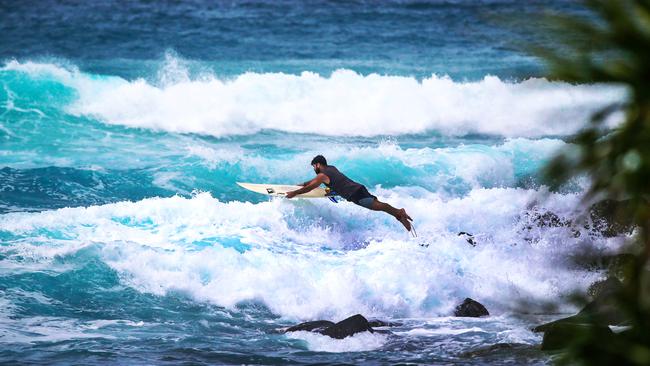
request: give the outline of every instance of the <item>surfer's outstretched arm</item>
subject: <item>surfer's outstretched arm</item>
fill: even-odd
[[[291,192],[287,192],[285,197],[289,199],[294,197],[297,195],[309,192],[314,189],[320,186],[326,180],[326,175],[320,172],[315,178],[308,182],[306,182],[306,185],[299,189]]]

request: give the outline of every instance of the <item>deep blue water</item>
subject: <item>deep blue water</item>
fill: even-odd
[[[363,73],[428,76],[432,73],[447,74],[456,78],[482,78],[486,73],[508,78],[540,75],[540,64],[521,50],[531,44],[552,44],[552,38],[538,28],[544,27],[539,15],[551,12],[585,13],[584,9],[578,1],[441,0],[437,1],[197,1],[112,1],[90,2],[79,1],[3,2],[1,8],[0,58],[61,58],[92,72],[140,78],[150,64],[171,49],[184,57],[221,74],[239,74],[245,71],[298,73],[307,70],[327,74],[339,67]]]
[[[578,239],[568,227],[537,227],[534,215],[549,210],[564,218],[579,216],[580,182],[563,193],[548,194],[539,172],[597,108],[621,98],[623,91],[612,86],[567,84],[543,79],[543,65],[521,49],[526,44],[554,45],[541,20],[542,12],[585,13],[574,1],[483,1],[291,2],[287,1],[195,2],[0,2],[0,364],[179,364],[384,363],[545,364],[551,359],[537,348],[542,338],[529,330],[534,324],[574,309],[562,303],[550,315],[546,305],[577,288],[585,288],[602,274],[573,267],[566,259],[597,234],[584,229]],[[335,204],[325,200],[275,200],[241,189],[235,182],[297,183],[313,176],[309,162],[315,154],[324,154],[329,161],[383,200],[405,209],[414,217],[419,237],[413,240],[391,216],[371,212],[347,202]],[[360,334],[342,341],[302,332],[284,334],[278,330],[296,322],[320,319],[338,320],[354,314],[404,323],[387,334]],[[452,318],[453,308],[467,296],[485,303],[492,316],[479,319]],[[618,239],[594,243],[603,253],[618,246]],[[472,232],[478,244],[473,247],[457,233]],[[513,345],[511,349],[489,347],[502,343]]]

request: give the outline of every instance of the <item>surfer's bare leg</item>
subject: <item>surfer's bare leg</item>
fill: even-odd
[[[404,208],[398,209],[394,207],[389,204],[382,202],[375,198],[370,208],[370,209],[376,211],[382,211],[387,213],[395,217],[399,221],[403,224],[407,231],[411,231],[411,225],[409,221],[412,221],[412,219],[406,212]]]

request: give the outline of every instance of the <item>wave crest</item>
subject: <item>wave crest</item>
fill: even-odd
[[[446,135],[485,134],[513,137],[532,137],[573,134],[582,127],[590,114],[608,104],[622,99],[625,90],[619,87],[596,85],[574,85],[542,79],[530,79],[519,82],[509,82],[490,75],[479,81],[457,82],[446,76],[433,76],[421,80],[411,77],[372,74],[362,75],[350,70],[337,70],[327,77],[306,71],[298,75],[279,73],[245,73],[225,80],[208,74],[193,80],[186,76],[171,78],[163,75],[181,73],[179,63],[168,63],[169,72],[158,72],[159,84],[140,79],[130,81],[119,77],[101,77],[54,65],[11,61],[1,70],[26,73],[33,77],[51,77],[76,90],[78,97],[67,109],[71,114],[91,116],[106,123],[174,132],[212,135],[217,137],[255,133],[264,130],[276,130],[294,133],[310,133],[334,136],[367,136],[413,134],[436,132]]]

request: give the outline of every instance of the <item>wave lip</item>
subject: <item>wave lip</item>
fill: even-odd
[[[130,81],[119,77],[102,77],[49,64],[23,63],[11,61],[0,70],[26,73],[33,77],[51,77],[76,90],[79,98],[66,107],[69,113],[94,117],[105,123],[182,133],[193,133],[220,136],[251,134],[264,130],[276,130],[294,133],[310,133],[333,136],[364,136],[417,134],[435,131],[446,135],[485,134],[512,137],[529,137],[570,135],[578,131],[593,112],[608,104],[622,99],[624,92],[620,87],[597,85],[574,85],[542,79],[530,79],[519,82],[504,81],[494,76],[487,76],[479,81],[457,82],[446,76],[433,76],[420,80],[412,77],[377,75],[361,75],[351,70],[339,69],[327,77],[306,71],[298,75],[279,73],[245,73],[230,79],[221,79],[207,74],[192,81],[177,63],[169,63],[158,75],[159,83],[139,79]]]

